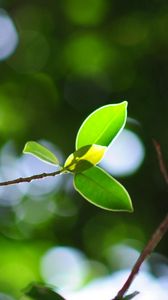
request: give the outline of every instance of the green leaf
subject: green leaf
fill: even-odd
[[[25,294],[26,295],[30,297],[35,300],[65,300],[62,296],[55,292],[50,288],[43,285],[37,284],[32,284],[26,289]]]
[[[123,128],[125,124],[127,116],[127,101],[117,104],[112,104],[104,106],[96,110],[86,118],[86,119],[82,124],[77,134],[76,141],[76,149],[78,149],[85,145],[96,144],[104,146],[108,146],[111,142],[120,132]]]
[[[122,300],[122,299],[125,300],[131,300],[132,299],[140,293],[137,291],[136,291],[134,292],[133,293],[128,295],[121,299]]]
[[[128,193],[124,187],[116,180],[102,169],[96,166],[95,166],[83,172],[75,174],[74,179],[74,186],[77,191],[87,200],[93,204],[104,209],[114,211],[126,211],[131,212],[133,211],[132,204],[130,197]]]
[[[45,147],[38,143],[33,141],[30,141],[26,143],[24,149],[23,148],[23,153],[30,154],[47,163],[53,164],[58,166],[59,162],[56,156],[49,150]]]
[[[70,154],[66,161],[64,165],[64,170],[66,170],[74,173],[78,172],[82,172],[87,169],[100,162],[101,158],[102,159],[107,148],[107,147],[102,146],[98,145],[89,145],[82,147],[74,152],[75,153]]]

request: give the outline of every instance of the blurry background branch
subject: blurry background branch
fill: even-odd
[[[132,283],[136,275],[137,275],[142,264],[145,260],[152,252],[156,247],[167,231],[168,229],[168,215],[166,215],[166,216],[158,227],[140,255],[133,267],[128,278],[121,289],[117,294],[115,298],[111,299],[114,300],[118,300],[122,299]],[[157,141],[154,140],[154,144],[158,159],[160,171],[166,183],[167,185],[168,183],[168,175],[165,163],[163,157],[160,145]]]
[[[153,140],[154,144],[158,159],[160,170],[164,180],[165,180],[165,181],[168,186],[168,173],[167,168],[164,161],[162,153],[160,144],[157,141]]]
[[[144,261],[152,252],[156,247],[167,231],[168,229],[168,215],[166,215],[166,216],[159,226],[158,227],[149,241],[140,255],[138,259],[133,267],[129,276],[125,283],[119,292],[118,292],[116,297],[111,300],[118,300],[122,299],[132,283],[135,277],[138,273],[141,266]]]

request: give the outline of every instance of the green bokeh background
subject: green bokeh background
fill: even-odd
[[[142,166],[136,173],[119,179],[130,193],[135,210],[133,214],[107,212],[89,204],[70,188],[67,180],[67,187],[43,195],[35,205],[31,196],[24,196],[20,203],[13,207],[0,206],[0,291],[19,297],[21,291],[29,282],[42,280],[39,268],[40,257],[52,246],[61,245],[75,247],[81,250],[90,258],[104,263],[112,273],[105,256],[106,248],[124,240],[137,240],[143,246],[166,213],[168,206],[168,198],[167,187],[160,173],[157,158],[152,139],[156,139],[161,145],[165,161],[168,165],[168,36],[168,1],[152,1],[88,0],[33,1],[1,0],[0,4],[13,20],[19,35],[19,45],[9,58],[0,62],[0,146],[3,150],[5,145],[11,143],[15,150],[15,155],[19,157],[26,141],[44,139],[58,147],[64,158],[74,150],[75,136],[81,123],[89,113],[102,105],[121,102],[126,99],[129,103],[128,116],[137,120],[139,125],[127,123],[127,127],[138,134],[145,146],[146,155]],[[30,217],[34,209],[38,212],[45,209],[50,202],[59,208],[60,213],[56,211],[40,222],[36,221],[30,222],[29,216],[21,221],[17,217],[18,209],[26,207]],[[166,236],[158,247],[158,252],[168,257],[168,246]],[[11,164],[11,179],[13,175],[13,168]]]

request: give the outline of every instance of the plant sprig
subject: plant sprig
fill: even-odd
[[[0,186],[16,184],[23,182],[29,182],[51,176],[54,176],[66,173],[70,173],[75,176],[73,182],[75,190],[81,194],[84,198],[93,204],[104,209],[114,211],[123,211],[132,212],[133,210],[132,203],[129,195],[125,188],[115,179],[101,168],[96,166],[101,160],[105,154],[108,146],[117,137],[124,127],[127,119],[127,101],[116,104],[111,104],[101,107],[90,114],[84,121],[78,131],[75,143],[75,151],[68,156],[63,166],[62,167],[57,157],[48,149],[42,145],[34,141],[30,141],[26,143],[24,148],[23,153],[32,155],[46,163],[52,164],[60,169],[51,173],[44,173],[22,178],[22,177],[12,180],[0,183]]]

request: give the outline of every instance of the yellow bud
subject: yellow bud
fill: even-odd
[[[73,153],[69,155],[65,162],[64,167],[65,169],[69,169],[68,170],[73,172],[77,163],[77,160],[74,159],[74,154]]]
[[[104,155],[107,148],[107,147],[94,144],[93,144],[83,157],[81,159],[89,161],[91,164],[95,165],[100,162]]]
[[[107,147],[102,146],[94,144],[92,145],[90,145],[84,146],[79,149],[73,153],[69,155],[64,165],[64,169],[69,171],[72,172],[81,172],[95,165],[100,162],[103,157]]]

